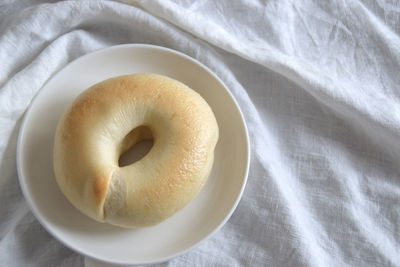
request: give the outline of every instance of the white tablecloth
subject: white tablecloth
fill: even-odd
[[[125,3],[109,1],[26,1],[1,0],[0,5],[0,266],[84,266],[84,258],[61,244],[46,232],[29,211],[18,184],[16,168],[16,142],[21,120],[32,99],[46,80],[72,60],[94,50],[122,43],[148,43],[172,48],[197,59],[213,70],[226,84],[237,99],[246,118],[251,137],[252,159],[248,183],[241,202],[230,220],[217,234],[194,250],[162,265],[169,266],[400,266],[400,5],[390,1],[277,1],[189,1],[129,1]]]

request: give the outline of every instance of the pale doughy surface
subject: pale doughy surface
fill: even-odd
[[[201,96],[185,85],[168,77],[152,74],[133,74],[109,79],[93,86],[81,94],[64,114],[57,128],[54,147],[54,168],[57,181],[62,191],[72,204],[84,213],[96,220],[126,227],[146,226],[156,224],[172,215],[195,197],[207,179],[212,166],[215,146],[218,139],[218,126],[212,110]],[[153,147],[142,159],[128,166],[119,167],[118,162],[120,155],[138,141],[153,138]]]

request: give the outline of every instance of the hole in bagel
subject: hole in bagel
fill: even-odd
[[[128,166],[141,159],[150,151],[153,145],[153,136],[151,131],[149,127],[145,126],[139,126],[131,131],[131,132],[127,134],[121,143],[120,147],[121,153],[119,158],[118,163],[120,167]]]

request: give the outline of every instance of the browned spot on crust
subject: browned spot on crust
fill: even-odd
[[[97,202],[101,201],[105,197],[108,187],[108,181],[109,179],[105,177],[100,177],[96,179],[95,180],[93,183],[93,191]]]

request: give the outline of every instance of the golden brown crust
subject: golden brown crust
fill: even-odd
[[[94,219],[128,227],[151,225],[159,222],[170,216],[189,202],[199,191],[205,182],[212,166],[214,149],[218,138],[218,127],[214,116],[209,106],[198,94],[183,84],[164,76],[152,74],[133,74],[109,79],[93,86],[81,94],[65,113],[59,123],[56,133],[54,151],[54,167],[57,181],[66,197],[80,210]],[[136,163],[122,168],[118,166],[119,156],[139,140],[154,138],[154,145],[147,155]]]
[[[98,203],[102,202],[106,195],[108,187],[109,179],[109,177],[99,177],[95,179],[93,185],[93,192],[96,199]]]

